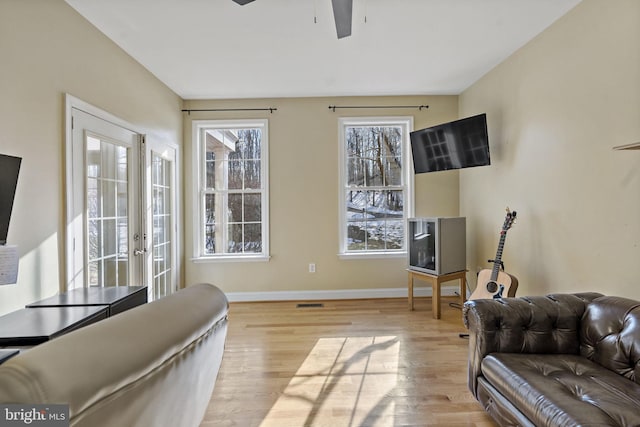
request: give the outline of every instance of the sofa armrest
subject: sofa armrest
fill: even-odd
[[[559,294],[514,298],[472,300],[466,302],[463,309],[463,318],[465,325],[469,330],[469,388],[476,398],[477,378],[481,373],[481,362],[486,355],[496,352],[517,353],[535,353],[578,354],[580,346],[579,339],[580,321],[588,303],[602,294],[594,293],[582,293],[580,294]]]

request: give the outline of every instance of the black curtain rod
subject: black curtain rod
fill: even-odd
[[[428,105],[410,106],[341,106],[331,105],[327,107],[335,112],[336,109],[383,109],[406,108],[416,108],[420,110],[427,109],[430,107]]]
[[[268,108],[237,108],[215,109],[184,109],[180,111],[187,112],[190,116],[191,112],[217,112],[240,111],[268,111],[272,114],[275,111],[277,111],[277,108],[272,107]]]

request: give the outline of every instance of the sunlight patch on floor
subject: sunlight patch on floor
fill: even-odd
[[[263,421],[261,427],[343,426],[380,425],[394,416],[394,400],[389,394],[397,384],[397,373],[400,342],[396,336],[382,336],[380,337],[339,337],[319,339],[316,344]]]

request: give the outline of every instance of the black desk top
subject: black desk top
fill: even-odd
[[[100,306],[80,306],[29,308],[19,310],[0,317],[0,346],[26,346],[39,344],[76,329],[107,317],[107,305]]]
[[[94,287],[74,289],[65,293],[59,294],[30,304],[25,307],[49,307],[72,306],[91,306],[110,305],[139,292],[147,293],[147,286],[137,286],[127,287],[121,286],[119,287]]]

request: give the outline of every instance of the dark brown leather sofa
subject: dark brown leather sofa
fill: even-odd
[[[640,426],[640,302],[619,297],[605,296],[595,293],[583,293],[466,301],[463,311],[463,318],[469,331],[469,388],[488,413],[502,426]]]

